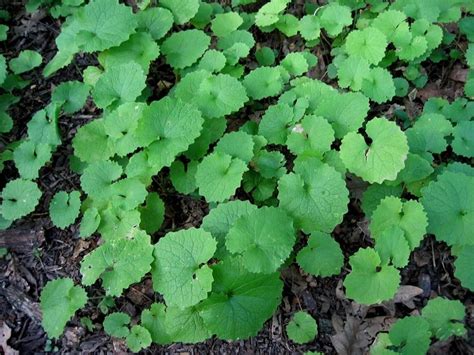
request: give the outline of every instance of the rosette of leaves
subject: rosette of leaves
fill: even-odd
[[[467,331],[463,323],[466,313],[464,305],[458,300],[450,300],[440,297],[438,297],[429,301],[422,311],[422,316],[429,324],[432,333],[437,339],[444,340],[452,336],[461,336],[465,335]]]
[[[403,267],[407,265],[409,256],[409,252],[414,250],[420,243],[425,234],[428,223],[426,214],[421,203],[414,200],[403,202],[398,198],[393,196],[389,196],[380,201],[378,206],[372,214],[369,228],[372,236],[376,242],[376,249],[379,253],[383,262],[391,261],[396,267]]]

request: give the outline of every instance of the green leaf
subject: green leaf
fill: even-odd
[[[185,76],[175,87],[175,96],[188,103],[193,104],[208,118],[216,118],[228,115],[239,110],[248,100],[245,89],[239,81],[229,75],[224,74],[214,75],[205,71],[196,71]]]
[[[158,40],[164,37],[172,27],[173,23],[173,14],[168,10],[163,8],[159,8],[151,7],[137,13],[138,29],[151,35],[154,40]]]
[[[16,179],[7,183],[3,189],[1,195],[2,199],[1,212],[4,218],[8,220],[15,220],[27,215],[35,210],[36,207],[42,194],[36,183],[30,180]]]
[[[107,134],[105,127],[104,120],[102,119],[96,119],[79,128],[73,140],[72,144],[75,156],[84,162],[91,163],[105,160],[114,155],[114,150],[113,141]]]
[[[241,258],[242,264],[248,271],[256,273],[263,273],[267,274],[275,272],[289,256],[295,242],[295,232],[292,219],[282,210],[274,207],[263,207],[240,217],[230,229],[226,237],[226,247],[232,254],[236,254]]]
[[[217,240],[217,246],[216,257],[221,258],[229,252],[224,247],[225,241],[225,237],[238,219],[242,216],[247,215],[258,209],[256,206],[247,201],[235,200],[218,204],[215,208],[211,209],[208,215],[205,216],[202,223],[202,228],[211,233],[213,237]]]
[[[388,333],[380,332],[379,332],[375,340],[370,347],[370,354],[373,355],[398,355],[399,353],[395,351],[389,349],[389,347],[393,346]]]
[[[208,118],[204,120],[203,127],[201,131],[200,136],[190,145],[188,149],[184,154],[188,159],[195,160],[199,160],[204,157],[207,153],[211,144],[215,142],[222,137],[225,131],[227,126],[227,121],[223,116],[218,118]]]
[[[460,280],[463,287],[468,289],[472,291],[474,290],[474,279],[472,271],[474,264],[474,258],[472,257],[474,254],[474,246],[465,246],[459,249],[461,250],[452,253],[457,257],[454,263],[455,269],[454,276]]]
[[[199,9],[200,1],[198,0],[182,0],[178,1],[172,0],[160,0],[160,5],[170,10],[174,17],[176,23],[181,25],[187,22],[193,18],[197,13]]]
[[[119,338],[126,338],[130,332],[128,326],[131,319],[129,315],[122,312],[117,312],[109,314],[105,318],[103,324],[104,330],[108,335]]]
[[[141,120],[146,107],[145,104],[129,102],[120,106],[115,110],[106,114],[103,121],[105,133],[108,137],[108,142],[107,144],[116,155],[123,157],[134,152],[139,146],[139,140],[137,136],[137,129],[140,118]]]
[[[202,342],[212,336],[205,324],[200,312],[201,311],[200,306],[196,306],[183,309],[176,307],[168,307],[166,312],[165,325],[167,331],[173,341],[173,342],[196,343]]]
[[[269,274],[257,274],[248,272],[237,260],[230,258],[216,265],[213,269],[214,280],[213,289],[208,299],[203,302],[200,314],[208,329],[221,339],[230,340],[245,339],[255,335],[262,328],[263,324],[274,312],[280,303],[283,286],[278,273]]]
[[[384,58],[386,49],[388,44],[385,35],[377,29],[373,27],[368,27],[364,29],[352,31],[347,36],[345,44],[345,48],[349,56],[358,56],[364,58],[371,64],[376,65]]]
[[[285,104],[276,104],[278,105],[273,105],[268,108],[262,118],[259,125],[259,129],[258,133],[263,136],[267,139],[269,143],[278,144],[285,144],[286,142],[289,131],[288,127],[294,118],[294,114],[292,109],[289,105]]]
[[[87,295],[83,288],[79,286],[75,286],[72,280],[68,278],[60,278],[48,282],[41,292],[40,301],[40,307],[42,314],[42,325],[49,338],[58,338],[62,333],[67,322],[71,319],[75,312],[85,306],[87,299]]]
[[[140,65],[134,62],[128,62],[128,63],[110,67],[100,76],[92,92],[93,99],[99,108],[106,108],[110,106],[116,107],[126,102],[134,102],[140,95],[146,86],[145,82],[146,78],[144,73]]]
[[[286,56],[281,62],[281,66],[286,69],[289,74],[294,76],[298,76],[302,75],[308,71],[309,67],[308,63],[305,57],[302,53],[297,52],[293,52],[286,55]]]
[[[142,326],[138,325],[134,325],[131,329],[126,339],[128,348],[135,353],[139,352],[141,350],[150,346],[152,342],[151,336],[147,329]]]
[[[412,128],[409,128],[406,133],[411,151],[417,153],[427,152],[440,153],[446,150],[448,144],[445,137],[450,135],[453,131],[452,125],[443,115],[435,113],[427,113],[418,118]]]
[[[226,56],[222,52],[212,49],[206,51],[200,60],[197,66],[197,70],[205,70],[211,73],[219,72],[225,67],[226,63]]]
[[[368,145],[361,134],[353,132],[348,133],[343,139],[340,150],[341,159],[349,171],[359,176],[370,183],[381,183],[386,180],[394,180],[399,172],[403,169],[408,152],[408,146],[406,136],[395,123],[382,118],[375,118],[367,123],[366,128],[367,135],[373,141]]]
[[[159,101],[155,101],[144,111],[143,115],[139,121],[136,133],[139,144],[144,147],[148,146],[147,150],[149,163],[158,171],[163,167],[171,165],[178,154],[186,150],[189,146],[199,136],[203,123],[203,119],[200,112],[196,108],[189,104],[185,103],[178,99],[174,99],[167,96]]]
[[[474,68],[474,44],[472,43],[470,43],[466,51],[466,61],[469,67]]]
[[[428,48],[428,42],[424,36],[414,36],[410,30],[407,22],[404,22],[399,25],[395,31],[393,36],[392,41],[396,48],[396,53],[400,60],[411,61],[418,57],[422,56],[426,52]]]
[[[136,210],[125,210],[119,207],[110,206],[101,213],[101,223],[99,226],[98,231],[105,241],[115,241],[129,238],[130,233],[140,224],[140,212]]]
[[[160,53],[160,50],[154,39],[147,33],[140,32],[131,35],[129,39],[118,46],[111,48],[100,53],[98,58],[99,62],[105,70],[113,67],[131,62],[135,62],[140,65],[144,73],[148,73],[150,63],[158,57]]]
[[[100,162],[93,163],[86,167],[80,179],[83,191],[97,199],[105,198],[111,195],[112,183],[122,175],[122,168],[118,163],[110,161],[98,161]]]
[[[395,85],[392,76],[388,70],[381,68],[378,67],[371,69],[369,75],[362,82],[362,92],[372,100],[380,104],[388,101],[392,99],[395,95]]]
[[[198,166],[196,174],[196,184],[199,190],[199,194],[205,197],[208,202],[221,202],[229,198],[235,193],[236,189],[240,186],[244,172],[248,170],[247,164],[239,158],[233,158],[232,156],[217,151],[205,157]]]
[[[145,205],[139,208],[141,221],[140,224],[140,228],[146,231],[146,233],[151,235],[159,230],[164,220],[165,212],[165,206],[159,195],[155,192],[152,192],[147,195]]]
[[[391,264],[398,268],[402,268],[409,264],[410,248],[409,242],[405,236],[405,231],[396,225],[394,225],[383,230],[376,240],[375,249],[379,255],[383,264]]]
[[[152,342],[158,344],[163,345],[171,343],[172,341],[165,324],[166,314],[165,310],[166,306],[162,303],[153,303],[149,309],[143,310],[140,320],[143,327],[147,329],[151,336]]]
[[[390,330],[389,334],[389,338],[394,347],[396,347],[398,354],[409,355],[423,355],[427,353],[431,340],[431,334],[428,323],[422,317],[416,316],[410,316],[397,320]]]
[[[390,9],[379,14],[372,22],[372,26],[376,28],[383,33],[386,37],[388,41],[392,41],[396,31],[399,26],[406,21],[407,17],[403,12],[395,10]]]
[[[7,65],[6,60],[4,56],[0,54],[0,84],[1,86],[4,82],[7,76]]]
[[[4,41],[6,40],[8,36],[8,32],[9,28],[7,25],[2,25],[4,24],[0,25],[0,41]],[[1,81],[0,79],[0,83],[1,85]]]
[[[254,141],[250,135],[242,131],[234,131],[226,134],[220,139],[215,148],[215,151],[230,155],[235,158],[238,158],[247,163],[251,161],[254,155]]]
[[[345,182],[339,173],[333,168],[328,165],[321,163],[321,165],[313,166],[309,167],[312,172],[298,171],[283,176],[278,183],[278,197],[281,207],[288,212],[288,214],[294,218],[296,226],[307,233],[318,231],[330,233],[336,225],[342,222],[342,218],[347,211],[348,200],[348,191],[346,187]]]
[[[316,336],[318,332],[317,324],[314,318],[309,314],[303,311],[299,311],[294,314],[292,320],[287,324],[286,329],[287,334],[290,339],[294,342],[298,344],[304,344],[313,341]]]
[[[331,91],[322,96],[319,104],[315,109],[314,114],[325,118],[332,124],[336,138],[342,138],[349,132],[357,131],[362,125],[369,109],[369,99],[360,93],[340,93]]]
[[[279,19],[279,14],[285,10],[287,6],[290,2],[290,0],[271,0],[271,1],[260,7],[257,13],[255,18],[255,22],[258,27],[266,27],[276,23]]]
[[[301,123],[294,126],[289,135],[286,143],[290,151],[296,155],[300,155],[315,156],[320,158],[331,149],[331,145],[335,139],[334,130],[328,121],[321,117],[313,115],[309,116],[305,116],[302,120]]]
[[[234,12],[228,12],[221,14],[216,14],[215,18],[212,20],[211,27],[212,32],[218,37],[223,37],[238,29],[243,22],[242,17],[238,13]]]
[[[401,199],[393,196],[388,196],[383,199],[373,213],[371,218],[371,222],[369,228],[372,236],[375,240],[387,230],[394,226],[401,228],[403,231],[411,250],[413,250],[418,247],[425,234],[428,223],[427,217],[422,204],[413,200],[402,202]]]
[[[467,331],[463,322],[466,315],[466,311],[464,305],[458,300],[450,300],[440,297],[429,300],[427,304],[422,311],[422,317],[427,320],[431,329],[433,335],[437,337],[440,340],[445,340],[452,336],[464,336],[467,332]]]
[[[77,43],[82,51],[89,52],[101,51],[118,45],[127,40],[134,31],[137,26],[137,20],[132,12],[132,8],[119,3],[117,0],[93,0],[74,14],[73,19],[70,23],[69,32],[72,37],[71,40]],[[62,47],[58,45],[60,52]],[[64,33],[64,28],[62,34]]]
[[[286,36],[289,37],[295,36],[298,33],[299,29],[299,19],[295,16],[291,14],[282,14],[280,15],[279,16],[278,21],[275,25],[276,28]]]
[[[319,39],[320,35],[321,26],[318,17],[317,17],[313,15],[304,15],[300,20],[300,21],[299,27],[301,35],[306,41],[313,41]]]
[[[112,196],[110,197],[110,201],[114,207],[124,209],[122,210],[128,211],[133,210],[145,201],[145,199],[148,193],[146,189],[146,185],[141,181],[137,178],[126,178],[115,182],[112,186]]]
[[[273,50],[271,48],[267,47],[262,47],[258,49],[257,49],[255,53],[255,56],[260,66],[272,66],[275,62],[275,54]]]
[[[82,220],[80,226],[80,234],[79,232],[80,237],[85,238],[90,236],[96,231],[99,226],[101,218],[97,208],[93,207],[88,209],[84,212]]]
[[[136,229],[131,229],[126,238],[111,240],[100,246],[83,258],[81,265],[82,283],[87,286],[91,285],[100,277],[107,296],[120,296],[123,290],[132,284],[140,281],[145,274],[150,271],[153,258],[152,254],[153,248],[150,242],[150,237],[143,232]]]
[[[307,273],[317,276],[325,277],[339,274],[344,262],[344,257],[341,249],[338,243],[328,234],[320,232],[313,232],[309,237],[307,246],[301,249],[297,255],[296,260],[300,267]]]
[[[53,91],[51,101],[62,104],[62,107],[65,113],[71,114],[76,112],[80,110],[84,105],[89,95],[89,86],[81,82],[77,81],[70,81],[59,84]]]
[[[13,153],[13,159],[21,177],[25,179],[37,179],[39,175],[39,170],[47,163],[51,160],[52,154],[52,149],[50,145],[41,143],[36,144],[28,139],[16,147]]]
[[[286,164],[285,156],[281,153],[276,151],[272,151],[262,150],[258,154],[253,161],[255,171],[259,173],[262,177],[266,179],[279,178],[286,173],[285,162]]]
[[[242,82],[247,91],[248,96],[253,99],[257,100],[278,95],[282,91],[283,87],[283,79],[281,75],[281,71],[276,67],[259,67],[246,75]]]
[[[206,298],[211,289],[213,280],[212,269],[205,264],[213,257],[217,244],[211,234],[202,230],[193,228],[169,233],[159,240],[155,247],[154,252],[155,262],[153,263],[152,272],[154,289],[162,294],[168,306],[177,306],[183,309],[195,305],[200,301]]]
[[[41,65],[43,60],[42,56],[38,52],[30,50],[22,50],[16,58],[11,59],[9,62],[9,67],[11,71],[15,74],[21,74],[31,70]]]
[[[465,175],[461,173],[455,173],[447,171],[438,176],[437,180],[432,182],[422,190],[422,196],[421,201],[428,216],[428,232],[434,234],[438,240],[444,241],[449,245],[474,245],[474,240],[471,227],[474,223],[474,177]]]
[[[367,217],[371,218],[373,211],[375,211],[381,200],[388,196],[400,197],[403,191],[403,187],[400,185],[393,186],[384,184],[371,184],[363,194],[362,199],[362,203],[361,207]]]
[[[195,177],[197,169],[199,162],[195,161],[191,161],[185,166],[181,161],[177,160],[171,164],[170,169],[170,179],[174,187],[179,193],[186,194],[191,194],[197,189]]]
[[[454,139],[451,145],[455,153],[464,157],[470,158],[474,158],[474,121],[464,121],[458,123],[454,129]]]
[[[374,249],[366,248],[364,249],[359,249],[355,254],[351,256],[349,260],[352,270],[346,277],[344,281],[347,296],[359,303],[369,305],[379,303],[393,298],[397,290],[400,283],[400,273],[395,267],[387,265],[382,265],[380,257]]]
[[[338,74],[338,83],[340,87],[345,88],[351,87],[350,88],[355,91],[360,91],[362,88],[362,84],[365,79],[371,75],[370,67],[369,63],[365,58],[358,56],[351,56],[340,63],[337,74]]]
[[[340,5],[336,2],[331,2],[322,8],[320,14],[320,23],[322,28],[324,28],[328,35],[332,37],[335,37],[341,33],[344,27],[352,25],[352,19],[351,10],[348,6],[344,6]]]
[[[49,210],[50,216],[53,223],[56,227],[63,229],[74,223],[80,212],[81,201],[80,198],[80,191],[72,191],[70,194],[64,191],[60,191],[55,194],[50,203]]]
[[[200,30],[192,29],[194,30],[187,30],[174,33],[164,41],[161,47],[162,53],[165,55],[167,63],[176,69],[182,69],[190,66],[196,62],[204,53],[208,48],[210,44],[210,37]]]

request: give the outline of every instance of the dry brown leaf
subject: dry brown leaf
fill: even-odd
[[[367,323],[362,322],[356,318],[352,317],[349,317],[346,322],[342,331],[338,332],[333,336],[331,336],[331,341],[338,355],[363,355],[363,349],[367,347],[367,338],[366,333]]]
[[[11,336],[11,330],[5,322],[1,322],[0,325],[0,346],[3,350],[4,355],[15,355],[19,354],[19,352],[9,346],[7,343]]]
[[[415,303],[414,305],[413,299],[423,293],[423,289],[420,288],[415,286],[407,285],[402,285],[398,290],[393,300],[394,303],[401,303],[408,307],[408,308],[413,309],[415,308]]]

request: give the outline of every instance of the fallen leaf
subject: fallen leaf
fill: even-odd
[[[335,334],[334,336],[331,336],[331,341],[338,355],[363,355],[363,349],[367,348],[368,342],[366,334],[364,334],[367,327],[367,323],[364,323],[357,319],[353,317],[348,317],[343,329]]]
[[[7,343],[11,336],[11,330],[5,322],[1,322],[0,325],[0,346],[3,350],[4,355],[15,355],[19,354],[19,352],[9,346]]]
[[[415,286],[407,285],[402,285],[398,290],[393,300],[394,303],[400,303],[404,304],[407,308],[414,309],[415,307],[415,303],[414,305],[413,299],[423,293],[423,289],[420,288]]]

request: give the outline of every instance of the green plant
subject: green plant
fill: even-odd
[[[318,330],[316,321],[306,312],[301,311],[296,313],[295,313],[291,321],[287,324],[286,331],[289,338],[296,343],[303,344],[312,341],[317,335]]]
[[[77,53],[96,53],[99,65],[85,68],[82,81],[64,82],[54,89],[50,104],[33,115],[24,138],[7,146],[0,161],[13,161],[20,175],[3,187],[0,224],[3,229],[34,211],[42,195],[36,181],[61,142],[57,121],[81,110],[87,100],[102,110],[101,115],[80,127],[72,140],[74,169],[80,176],[81,191],[59,191],[50,202],[50,218],[57,228],[68,228],[81,214],[80,237],[99,235],[103,243],[81,260],[82,285],[88,287],[100,280],[106,297],[98,304],[104,314],[116,308],[112,299],[151,273],[153,289],[163,297],[163,303],[154,303],[136,319],[117,311],[105,316],[104,329],[108,335],[125,339],[130,349],[136,352],[154,343],[201,342],[213,336],[230,341],[254,336],[280,305],[283,287],[280,271],[295,262],[305,272],[320,278],[340,274],[344,264],[343,250],[331,234],[357,202],[350,180],[362,181],[368,186],[361,198],[361,207],[369,223],[370,245],[348,257],[350,271],[343,282],[347,297],[361,304],[379,303],[393,298],[401,281],[400,271],[428,232],[454,249],[456,276],[465,288],[473,289],[472,268],[474,238],[470,227],[474,222],[474,168],[462,162],[473,157],[474,82],[472,42],[459,60],[470,69],[465,88],[466,97],[450,102],[437,97],[427,101],[420,116],[408,118],[398,111],[391,116],[384,105],[403,101],[411,89],[425,86],[424,63],[433,62],[449,43],[440,24],[458,21],[462,35],[473,41],[473,7],[469,1],[333,1],[321,6],[308,7],[300,19],[287,11],[290,0],[271,0],[249,15],[241,8],[254,0],[233,0],[231,8],[200,0],[139,2],[135,12],[117,0],[65,1],[29,1],[31,10],[43,5],[66,17],[56,41],[58,51],[42,72],[47,77],[73,62]],[[432,337],[463,336],[463,305],[449,303],[449,313],[440,315],[438,301],[430,301],[420,317],[401,318],[374,346],[374,353],[426,353]],[[50,338],[58,338],[68,320],[87,302],[86,291],[65,278],[48,282],[41,294],[45,330]],[[163,232],[166,205],[155,190],[154,177],[161,172],[178,193],[206,202],[210,209],[200,227]],[[20,75],[42,63],[38,53],[24,52],[8,62],[0,55],[0,84],[5,92],[0,98],[1,133],[7,133],[13,124],[6,110],[17,101],[12,92],[26,84]],[[306,48],[285,55],[256,43],[252,30],[255,26],[264,33],[279,32],[278,36],[300,36]],[[288,337],[299,343],[310,341],[317,335],[316,322],[302,311],[287,326]],[[147,84],[157,59],[172,69],[176,79],[172,88],[157,95]],[[313,49],[322,42],[330,43],[332,61],[323,80],[311,78],[318,62]]]
[[[400,319],[395,322],[388,333],[382,332],[378,334],[377,339],[372,346],[371,350],[371,354],[377,355],[388,354],[426,354],[429,348],[431,338],[435,338],[441,340],[445,340],[451,336],[462,336],[467,332],[462,322],[465,316],[465,310],[463,306],[459,301],[450,300],[439,297],[429,301],[423,309],[421,316],[411,316]]]

